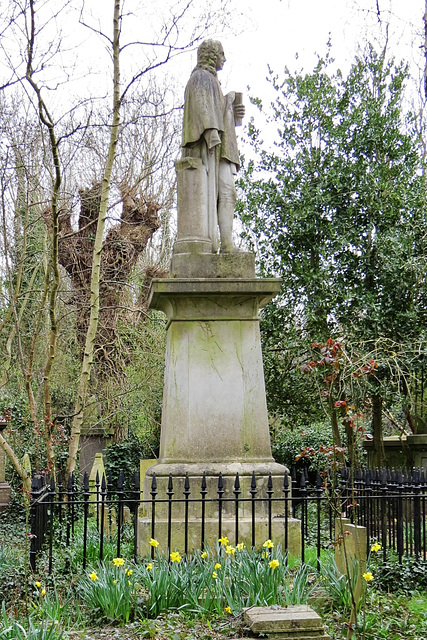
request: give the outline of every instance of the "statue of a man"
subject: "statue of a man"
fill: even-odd
[[[236,196],[234,177],[240,166],[235,130],[235,123],[244,116],[245,109],[242,104],[236,104],[236,93],[231,91],[224,97],[217,76],[217,71],[221,70],[226,59],[221,43],[213,40],[205,40],[198,49],[198,63],[192,73],[185,90],[184,118],[183,122],[182,157],[200,157],[206,172],[207,210],[202,214],[207,216],[208,233],[214,253],[218,250],[218,225],[220,230],[221,252],[229,253],[235,250],[232,240],[232,229]]]

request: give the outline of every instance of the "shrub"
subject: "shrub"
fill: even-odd
[[[297,468],[307,467],[311,471],[315,471],[330,467],[330,464],[324,453],[318,453],[320,447],[332,445],[332,433],[330,423],[320,423],[303,428],[295,429],[289,429],[281,428],[273,435],[272,448],[274,458],[280,463],[286,465],[289,469],[296,465]],[[310,447],[314,449],[315,453],[311,456],[306,458],[300,458],[297,462],[296,458],[306,447]]]

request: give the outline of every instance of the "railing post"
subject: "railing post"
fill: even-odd
[[[37,543],[37,538],[40,533],[37,526],[37,515],[39,488],[38,478],[34,474],[32,481],[30,499],[30,514],[29,512],[30,520],[30,532],[26,532],[30,539],[30,544],[29,561],[32,572],[36,572]]]
[[[113,488],[114,490],[113,484],[112,469],[110,469],[108,473],[107,486],[107,495],[106,499],[108,514],[108,530],[109,540],[112,541],[112,514],[113,492]],[[120,557],[118,553],[117,557]]]
[[[222,537],[222,521],[223,495],[225,491],[224,489],[222,473],[220,472],[218,479],[218,486],[217,490],[218,498],[218,539]]]
[[[118,504],[117,505],[117,557],[120,558],[121,556],[121,538],[123,530],[123,517],[124,495],[124,474],[122,469],[119,474],[117,489]],[[111,530],[110,535],[111,537]]]
[[[236,474],[233,491],[235,498],[235,545],[237,545],[239,541],[239,496],[241,492],[240,487],[239,473]]]
[[[83,489],[84,511],[83,536],[83,570],[87,569],[86,568],[87,552],[87,534],[88,520],[89,500],[90,496],[89,489],[89,477],[87,472],[85,471],[83,481]]]
[[[317,471],[316,484],[316,488],[315,492],[316,494],[317,516],[317,570],[320,574],[321,565],[320,567],[321,543],[321,499],[323,491],[323,483],[319,471]]]
[[[201,550],[204,551],[205,545],[205,521],[206,505],[207,485],[206,478],[206,474],[207,473],[203,472],[201,487],[201,492],[200,490],[201,496]]]
[[[139,473],[135,470],[133,481],[133,499],[134,529],[134,549],[133,551],[134,561],[137,562],[138,554],[138,517],[140,497],[141,488],[140,487],[140,478]]]
[[[420,481],[420,471],[418,467],[415,467],[413,473],[413,492],[414,496],[413,501],[414,544],[414,551],[416,559],[419,559],[420,554],[421,550],[421,521],[420,498],[420,492],[421,488]]]
[[[388,491],[387,480],[387,471],[384,467],[381,472],[381,511],[380,509],[381,520],[380,524],[381,528],[381,540],[383,556],[383,561],[386,562],[387,540],[387,495]]]
[[[255,472],[253,470],[252,474],[250,491],[251,499],[251,545],[253,550],[255,546],[256,526],[255,522],[256,520],[256,496],[257,492]]]
[[[104,532],[105,507],[105,503],[107,494],[107,488],[105,475],[103,472],[101,483],[100,498],[101,498],[100,521],[100,535],[99,558],[100,562],[104,561],[103,560]],[[99,507],[98,503],[96,507]]]
[[[402,564],[403,550],[403,496],[404,489],[403,482],[403,478],[402,469],[398,469],[397,474],[397,489],[398,493],[397,504],[397,548],[399,559],[399,564]]]
[[[59,532],[59,542],[63,541],[62,540],[62,524],[63,504],[64,486],[62,480],[62,475],[60,471],[58,474],[58,510]]]
[[[172,499],[174,494],[173,487],[173,481],[172,474],[169,474],[168,487],[167,491],[168,501],[168,517],[167,534],[167,538],[168,558],[170,557],[171,549],[171,537],[172,515]]]
[[[66,547],[70,547],[70,534],[71,530],[72,510],[72,495],[73,491],[72,482],[72,477],[70,474],[68,477],[66,494],[67,498],[67,515],[66,538]]]
[[[184,551],[186,558],[188,555],[188,532],[189,510],[190,483],[188,473],[187,471],[184,482],[184,490],[183,492],[185,500],[184,519]]]
[[[272,539],[272,497],[274,493],[271,473],[269,473],[267,485],[267,489],[268,511],[268,539]]]
[[[153,471],[151,486],[151,492],[150,490],[151,498],[151,538],[155,540],[155,510],[156,506],[157,486],[157,482],[156,475]],[[154,559],[155,551],[154,547],[152,545],[151,550],[151,558]]]
[[[48,572],[50,576],[52,572],[53,554],[53,540],[54,518],[54,501],[56,493],[55,492],[55,481],[54,476],[52,476],[49,489],[48,496],[48,502],[50,507],[49,516],[50,514],[49,523],[49,557]]]
[[[305,536],[306,524],[305,520],[306,512],[306,496],[307,492],[306,485],[305,474],[302,472],[300,482],[300,495],[302,500],[301,519],[301,564],[303,565],[305,562]]]

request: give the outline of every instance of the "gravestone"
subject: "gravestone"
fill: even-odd
[[[10,499],[11,489],[10,485],[6,481],[5,471],[6,463],[6,455],[3,449],[0,447],[0,510],[7,508],[9,505]],[[7,427],[7,423],[6,419],[0,416],[0,434]]]
[[[261,635],[270,639],[283,640],[322,640],[330,640],[330,636],[325,633],[321,617],[310,607],[306,605],[293,605],[286,607],[280,607],[276,606],[266,607],[251,607],[244,612],[244,619],[254,634]]]
[[[149,502],[152,478],[156,475],[158,499],[166,498],[169,475],[173,476],[173,489],[175,497],[182,498],[187,473],[193,496],[200,497],[201,477],[206,473],[208,499],[217,497],[218,476],[222,474],[226,499],[232,497],[235,477],[239,473],[241,497],[248,499],[253,471],[257,482],[257,498],[267,498],[267,481],[271,473],[275,498],[282,496],[283,481],[286,468],[274,461],[271,450],[259,327],[259,310],[280,292],[279,279],[260,279],[255,277],[255,262],[253,253],[237,251],[232,242],[232,227],[236,197],[234,175],[239,167],[235,127],[245,112],[238,93],[223,95],[217,77],[225,59],[222,44],[208,39],[198,49],[198,63],[189,80],[185,93],[182,158],[176,162],[178,193],[178,231],[174,247],[169,278],[153,279],[149,299],[150,308],[163,311],[167,317],[167,343],[159,460],[145,472],[144,499]],[[144,555],[150,552],[151,522],[151,506],[147,502],[139,520],[139,552]],[[174,505],[171,547],[184,550],[184,504]],[[206,502],[205,541],[214,547],[218,536],[218,504]],[[192,504],[190,508],[189,549],[199,548],[201,537],[200,505]],[[156,505],[156,538],[165,550],[168,532],[168,505],[160,503]],[[284,503],[272,502],[272,537],[276,543],[284,541]],[[239,539],[250,546],[251,536],[250,502],[242,503],[239,515]],[[268,538],[268,500],[262,500],[256,519],[256,535],[259,545]],[[225,502],[221,532],[233,541],[235,528],[233,504]],[[296,553],[300,545],[298,523],[289,517],[290,529],[289,545]]]

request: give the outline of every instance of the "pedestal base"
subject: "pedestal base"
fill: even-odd
[[[285,517],[286,505],[284,489],[284,476],[288,469],[272,461],[271,463],[237,463],[210,465],[200,464],[157,464],[147,470],[144,483],[144,505],[140,510],[138,525],[138,551],[140,556],[148,556],[151,551],[149,541],[152,536],[159,542],[159,550],[166,553],[177,550],[183,553],[186,547],[189,554],[202,548],[202,544],[214,549],[220,536],[226,536],[232,545],[242,542],[251,549],[254,534],[255,549],[260,550],[266,539],[271,538],[276,546],[280,543],[282,550],[286,547],[292,554],[298,555],[301,549],[300,532],[300,522],[290,517],[290,491],[288,495],[288,516]],[[155,514],[155,527],[152,531],[153,496],[152,490],[153,473],[156,477]],[[222,477],[222,490],[219,494],[219,473]],[[204,471],[206,484],[202,487]],[[234,485],[238,476],[239,488]],[[254,472],[256,485],[252,485]],[[169,473],[173,478],[170,486]],[[270,474],[272,483],[268,485]],[[187,531],[187,546],[185,539]]]

